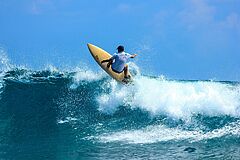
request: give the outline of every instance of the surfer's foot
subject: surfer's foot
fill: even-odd
[[[130,75],[126,75],[128,76],[124,76],[124,79],[130,79],[131,78]]]
[[[129,80],[128,79],[123,79],[122,82],[127,83],[125,84],[129,83]]]
[[[124,76],[124,79],[121,81],[126,84],[127,84],[131,82],[132,80],[131,81],[131,76],[129,74],[128,76]]]

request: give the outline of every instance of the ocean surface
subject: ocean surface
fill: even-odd
[[[103,72],[95,72],[91,70],[76,69],[72,71],[60,71],[53,67],[41,70],[32,70],[21,67],[7,67],[0,72],[0,159],[33,160],[43,159],[70,160],[107,159],[111,160],[128,159],[232,159],[240,159],[240,83],[226,81],[222,82],[210,80],[203,81],[175,80],[170,80],[160,76],[155,77],[141,74],[136,70],[133,84],[125,85],[119,84]]]

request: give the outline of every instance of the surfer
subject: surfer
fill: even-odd
[[[128,74],[128,65],[126,63],[129,58],[133,58],[137,56],[137,54],[132,54],[132,55],[128,53],[124,52],[124,46],[121,46],[121,45],[117,47],[117,53],[114,54],[110,59],[104,60],[100,63],[103,63],[108,62],[107,67],[109,68],[111,64],[111,69],[115,72],[119,74],[120,73],[124,72],[124,78],[127,79],[131,77],[128,77],[127,72]]]

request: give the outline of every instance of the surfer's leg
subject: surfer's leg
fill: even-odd
[[[124,78],[128,78],[128,74],[127,76],[128,70],[128,66],[127,64],[124,68]]]

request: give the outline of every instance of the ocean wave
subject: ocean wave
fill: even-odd
[[[24,121],[30,117],[33,121],[28,121],[28,125],[32,126],[31,122],[41,121],[43,126],[49,123],[58,125],[59,127],[70,125],[77,133],[79,129],[78,137],[93,139],[105,143],[111,142],[132,143],[140,143],[144,144],[173,141],[187,141],[191,142],[208,140],[223,137],[239,137],[240,129],[239,131],[240,84],[236,82],[196,81],[189,81],[167,80],[164,76],[154,77],[139,74],[135,74],[134,83],[127,85],[120,84],[108,76],[104,72],[98,73],[91,70],[80,69],[76,69],[72,71],[60,71],[52,66],[39,71],[18,67],[0,73],[0,108],[3,112],[0,114],[13,115],[19,115],[17,121]],[[47,115],[45,111],[49,111]]]
[[[55,69],[48,69],[40,71],[33,71],[22,68],[16,68],[5,72],[1,72],[0,88],[3,92],[3,87],[5,82],[9,82],[22,83],[46,83],[60,85],[65,85],[66,89],[78,90],[80,93],[83,88],[87,95],[91,95],[91,97],[85,97],[97,103],[95,107],[99,112],[110,115],[115,113],[121,105],[129,109],[139,109],[144,112],[148,112],[151,116],[165,115],[173,118],[187,120],[198,114],[210,116],[225,116],[240,117],[240,84],[235,82],[196,81],[188,81],[166,80],[163,76],[157,77],[152,77],[136,74],[134,78],[134,83],[129,85],[123,85],[118,83],[103,72],[99,73],[89,70],[76,69],[74,72],[69,72],[59,71]],[[64,81],[66,82],[63,84],[57,82]],[[64,86],[55,86],[60,88]],[[95,82],[95,85],[90,85]],[[96,85],[98,89],[96,91]]]

